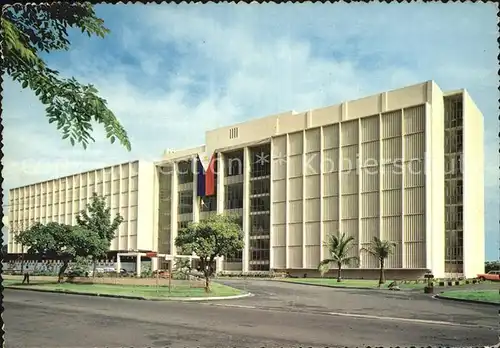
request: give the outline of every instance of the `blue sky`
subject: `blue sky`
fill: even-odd
[[[205,130],[269,114],[290,110],[306,110],[432,79],[444,90],[467,88],[485,117],[486,252],[488,260],[498,258],[499,191],[498,186],[498,82],[496,8],[491,4],[454,4],[428,3],[396,4],[358,3],[354,4],[335,4],[237,5],[233,4],[189,5],[97,5],[96,10],[111,32],[105,39],[93,38],[71,32],[72,50],[46,55],[48,63],[66,75],[95,84],[130,134],[133,150],[129,152],[117,145],[109,145],[97,127],[97,141],[87,151],[60,140],[60,135],[44,116],[43,108],[31,91],[22,89],[8,79],[4,82],[4,172],[4,195],[10,188],[50,178],[133,159],[157,160],[166,148],[179,148],[203,144]]]

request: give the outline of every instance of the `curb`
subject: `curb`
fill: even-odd
[[[496,306],[496,307],[500,306],[500,303],[496,303],[483,301],[476,300],[462,299],[454,298],[443,296],[437,294],[433,296],[432,297],[436,299],[443,300],[459,302],[465,303],[480,304],[485,305]]]
[[[4,286],[4,289],[8,289],[24,291],[42,292],[51,293],[74,295],[102,297],[124,299],[136,300],[155,301],[177,301],[182,302],[209,301],[226,300],[237,299],[254,296],[252,293],[246,293],[239,295],[220,297],[186,297],[156,298],[137,296],[133,296],[115,295],[109,294],[89,293],[85,292],[63,291],[52,290],[23,288],[7,286]]]
[[[271,278],[260,278],[254,277],[256,278],[250,277],[246,278],[240,277],[219,277],[213,279],[217,281],[235,280],[254,281],[275,281],[275,279]]]
[[[386,290],[390,291],[390,289],[386,287],[381,288],[375,287],[370,287],[348,286],[332,286],[321,284],[317,284],[309,283],[294,281],[278,280],[274,280],[274,281],[286,283],[297,284],[302,285],[322,287],[331,288],[348,289],[365,290]],[[402,287],[399,291],[403,291],[407,292],[410,291],[416,292],[417,291],[423,291],[423,288],[406,288]],[[458,285],[453,285],[455,286],[435,286],[434,288],[444,289],[447,288],[458,287]],[[487,303],[485,302],[478,302],[481,303]],[[471,285],[473,284],[469,284],[467,285]]]

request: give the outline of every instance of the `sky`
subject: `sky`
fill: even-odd
[[[485,155],[486,259],[497,259],[499,250],[498,113],[497,11],[492,3],[422,3],[290,4],[279,4],[162,4],[95,5],[97,14],[111,31],[105,38],[90,38],[77,32],[70,32],[71,47],[69,51],[51,53],[44,56],[49,65],[68,77],[73,76],[82,82],[94,84],[127,130],[132,143],[132,151],[128,152],[117,143],[109,144],[102,129],[94,126],[96,141],[86,150],[62,140],[54,125],[49,125],[42,105],[30,90],[24,90],[7,77],[4,81],[3,108],[3,192],[5,198],[10,188],[135,159],[158,160],[165,149],[199,146],[205,142],[205,131],[237,122],[291,110],[301,111],[330,105],[433,79],[444,91],[466,87],[485,117]]]

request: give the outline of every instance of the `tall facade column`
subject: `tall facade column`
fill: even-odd
[[[224,163],[225,157],[220,151],[217,155],[217,190],[216,194],[217,204],[216,208],[217,214],[224,214],[225,194],[224,176],[225,172],[225,161]],[[224,256],[222,256],[217,258],[216,262],[216,266],[217,272],[223,271],[223,267],[224,263],[223,262]]]
[[[358,216],[357,220],[358,224],[357,245],[357,252],[355,256],[359,257],[361,253],[362,243],[361,244],[363,230],[362,219],[363,215],[363,211],[362,198],[363,200],[362,191],[362,170],[361,166],[362,162],[362,133],[361,120],[359,117],[357,120],[357,125],[358,129],[357,133],[357,145],[358,151],[356,161],[356,167],[355,169],[357,177],[358,183],[358,210],[357,214]],[[361,262],[357,264],[357,268],[363,268]]]
[[[305,269],[307,268],[306,250],[306,208],[307,204],[306,199],[306,174],[307,170],[306,151],[306,143],[307,141],[306,136],[306,132],[302,130],[302,164],[301,162],[302,168],[302,201],[302,244],[301,248],[302,258],[302,268]]]
[[[405,230],[405,213],[406,209],[405,204],[405,117],[404,119],[405,110],[401,108],[401,156],[400,160],[401,168],[401,227],[401,249],[400,260],[396,261],[400,262],[397,266],[401,268],[407,268],[407,258],[405,245],[406,241]]]
[[[275,161],[275,157],[274,138],[271,138],[270,143],[270,155],[269,159],[271,168],[270,169],[270,203],[269,226],[269,270],[271,271],[275,269],[274,256],[275,252],[274,251],[274,245],[273,240],[275,232],[274,229],[274,203],[275,191],[274,187],[275,185],[273,180],[275,173],[273,172],[275,167],[274,165]]]
[[[177,221],[178,219],[178,176],[177,163],[173,161],[171,169],[172,176],[171,177],[171,234],[170,239],[171,237],[171,255],[177,255],[177,249],[175,245],[175,238],[177,237],[178,225]]]
[[[385,237],[383,231],[383,205],[384,203],[383,198],[384,172],[385,168],[383,165],[384,154],[383,151],[383,135],[384,125],[382,115],[380,112],[378,116],[379,120],[378,148],[379,155],[378,166],[378,202],[379,206],[378,229],[379,229],[377,237],[380,239],[384,239]]]
[[[224,174],[225,172],[225,161],[224,163],[225,157],[220,151],[217,155],[217,210],[217,214],[223,214],[224,211],[225,195]]]
[[[140,277],[141,275],[141,256],[138,252],[136,262],[136,273],[137,277]]]
[[[289,159],[290,155],[290,137],[288,133],[286,135],[285,165],[285,224],[285,268],[288,269],[290,268],[289,243],[289,231],[290,203],[289,205],[290,192],[289,163],[290,163]]]
[[[199,222],[200,216],[200,201],[199,203],[200,198],[197,196],[198,178],[197,173],[198,175],[198,169],[196,157],[191,158],[191,169],[193,173],[193,216],[192,218],[194,223]]]
[[[242,258],[242,272],[248,272],[249,268],[249,247],[250,239],[249,241],[250,227],[250,174],[251,158],[250,149],[247,147],[244,148],[243,165],[243,222],[244,242],[244,246]]]
[[[320,158],[320,179],[319,177],[320,185],[319,183],[320,189],[320,195],[319,193],[320,201],[319,205],[320,209],[319,216],[320,216],[319,231],[320,234],[319,239],[319,243],[320,247],[319,251],[320,261],[325,260],[324,249],[324,206],[324,147],[324,127],[320,127],[320,150],[319,154]]]

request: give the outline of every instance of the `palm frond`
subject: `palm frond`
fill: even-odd
[[[364,247],[360,249],[362,250],[360,251],[364,251],[367,252],[372,255],[376,257],[377,255],[376,251],[372,249],[369,246],[368,248]]]
[[[328,261],[326,260],[322,261],[318,267],[322,266],[325,261],[327,264],[334,263],[338,265],[349,264],[353,262],[357,258],[350,255],[350,250],[352,249],[355,238],[351,236],[347,236],[343,233],[338,235],[329,235],[327,240],[322,244],[328,248],[329,257]]]
[[[355,256],[350,256],[352,257],[346,257],[348,258],[344,259],[344,264],[346,265],[350,265],[354,263],[359,263],[360,260],[359,257]]]
[[[333,261],[329,259],[324,259],[326,260],[322,260],[318,266],[318,270],[320,273],[321,277],[323,277],[330,269],[330,263],[334,262]]]

